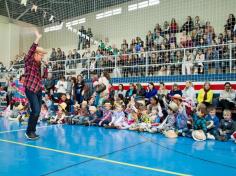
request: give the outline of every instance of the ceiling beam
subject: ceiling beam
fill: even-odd
[[[18,20],[26,14],[31,8],[28,8],[15,19]]]
[[[9,21],[11,18],[8,5],[7,0],[5,0],[5,4],[8,15]]]

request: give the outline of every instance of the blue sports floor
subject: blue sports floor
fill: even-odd
[[[157,134],[140,133],[131,131],[125,131],[92,127],[60,125],[49,126],[39,125],[37,132],[42,136],[38,141],[27,141],[24,136],[24,130],[27,126],[21,126],[16,122],[10,122],[0,117],[0,176],[10,175],[11,176],[38,176],[42,175],[63,176],[156,176],[187,175],[236,176],[236,145],[232,141],[226,143],[215,141],[196,142],[191,139],[186,138],[168,139],[161,135]]]

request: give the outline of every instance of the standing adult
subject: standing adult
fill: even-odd
[[[78,103],[78,104],[82,103],[83,99],[83,95],[82,94],[85,84],[85,82],[82,76],[83,75],[78,75],[77,77],[77,81],[74,88],[75,88],[75,92],[76,100]]]
[[[42,77],[45,78],[47,77],[47,68],[43,73],[45,74],[42,74],[42,70],[41,68],[43,64],[41,64],[41,62],[43,57],[46,53],[43,48],[39,47],[38,44],[39,41],[42,36],[37,30],[35,33],[36,38],[30,49],[24,59],[25,79],[24,84],[25,88],[25,92],[30,104],[30,110],[31,108],[30,116],[28,122],[28,126],[25,135],[28,139],[34,140],[39,138],[39,135],[36,134],[36,126],[40,113],[42,101],[42,87],[43,89],[42,81]]]

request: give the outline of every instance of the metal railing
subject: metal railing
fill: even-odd
[[[74,59],[70,58],[63,60],[49,61],[49,70],[57,80],[61,75],[70,76],[74,76],[81,74],[88,78],[89,78],[91,74],[100,74],[103,70],[111,73],[113,78],[118,77],[131,77],[140,76],[144,77],[153,76],[189,75],[203,74],[232,73],[236,72],[236,43],[228,43],[230,44],[225,44],[184,48],[179,48],[167,50],[151,51],[126,54],[110,55],[104,56],[100,55],[95,57],[86,57]],[[23,64],[12,65],[15,70],[19,70],[23,68]]]

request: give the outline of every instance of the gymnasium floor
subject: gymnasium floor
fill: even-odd
[[[10,122],[0,117],[0,175],[3,176],[7,175],[12,176],[18,175],[23,176],[36,176],[41,175],[64,176],[76,175],[77,176],[152,176],[185,175],[213,175],[236,176],[236,145],[232,141],[225,143],[214,141],[196,142],[191,139],[186,138],[168,139],[161,135],[157,134],[140,133],[136,132],[128,131],[113,130],[96,127],[70,126],[66,125],[55,125],[53,126],[39,125],[38,132],[42,137],[37,141],[27,141],[24,137],[24,130],[27,126],[21,126],[16,122]]]

